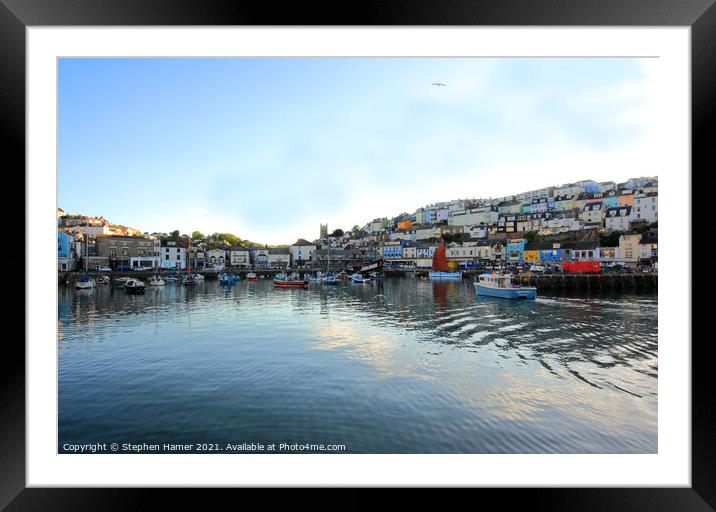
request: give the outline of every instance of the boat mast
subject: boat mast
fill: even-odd
[[[88,271],[88,243],[89,229],[87,229],[87,232],[83,238],[86,247],[85,250],[85,273],[89,272]],[[87,226],[85,227],[89,228],[89,224],[88,217],[85,217],[86,222]]]

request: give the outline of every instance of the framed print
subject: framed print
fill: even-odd
[[[214,3],[178,2],[170,15],[155,4],[2,2],[3,114],[13,134],[11,149],[26,172],[26,344],[5,372],[0,505],[9,509],[94,507],[108,499],[129,508],[145,495],[72,487],[521,487],[529,502],[568,508],[712,510],[714,501],[710,405],[703,347],[691,343],[691,170],[711,160],[712,145],[705,134],[714,109],[712,69],[716,12],[710,2],[628,2],[609,10],[598,2],[550,3],[536,10],[519,1],[491,5],[457,2],[446,7],[389,3],[346,20],[323,11],[267,11]]]

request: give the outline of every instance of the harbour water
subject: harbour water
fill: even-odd
[[[311,285],[308,289],[274,289],[270,281],[240,282],[226,289],[212,279],[193,287],[170,284],[136,296],[104,285],[91,292],[60,285],[58,306],[59,452],[73,451],[67,445],[87,443],[206,443],[224,452],[227,444],[314,444],[284,451],[317,451],[315,445],[338,445],[343,453],[657,453],[657,294],[539,295],[535,301],[518,301],[476,296],[471,281],[434,283],[423,279],[391,278],[370,285],[346,282],[336,286]]]

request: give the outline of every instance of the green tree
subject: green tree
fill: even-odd
[[[178,240],[180,236],[180,232],[179,230],[175,230],[170,233],[171,237],[177,240]]]
[[[194,240],[201,240],[205,238],[204,234],[199,231],[194,231],[193,233],[192,231],[191,238]]]
[[[224,242],[230,245],[239,245],[241,241],[241,238],[233,234],[229,233],[222,233]]]
[[[613,231],[609,233],[599,233],[600,241],[600,245],[604,247],[615,247],[619,245],[619,239],[623,232],[619,231]]]
[[[337,237],[341,237],[344,235],[344,231],[342,229],[338,228],[333,231],[330,236]]]
[[[459,242],[463,239],[462,238],[461,234],[457,233],[451,234],[447,233],[442,235],[442,237],[446,244],[448,244],[454,242]]]
[[[526,241],[531,243],[536,241],[537,237],[537,233],[535,232],[527,232],[525,235],[525,237]]]

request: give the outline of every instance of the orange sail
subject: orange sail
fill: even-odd
[[[448,263],[446,255],[446,249],[444,241],[442,241],[435,251],[433,256],[432,263],[432,267],[433,271],[442,272],[448,272],[449,270]]]

